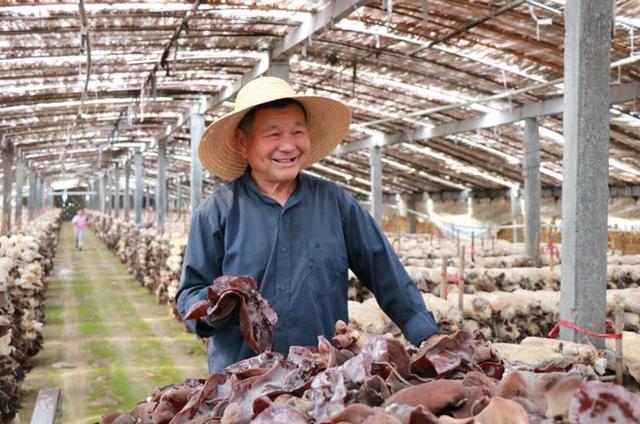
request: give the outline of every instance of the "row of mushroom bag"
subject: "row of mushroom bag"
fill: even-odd
[[[449,283],[460,275],[464,278],[464,289],[466,293],[473,293],[477,291],[505,291],[510,292],[517,289],[536,290],[560,290],[561,267],[556,265],[553,269],[546,267],[486,268],[466,265],[463,274],[459,272],[458,264],[452,264],[445,269]],[[640,283],[640,265],[631,265],[607,264],[607,286],[612,289],[638,287]],[[434,267],[404,266],[413,280],[424,291],[439,294],[443,271],[443,267]]]
[[[159,303],[168,305],[171,314],[179,319],[175,303],[175,298],[178,288],[184,253],[186,248],[187,238],[182,219],[178,215],[168,214],[166,227],[167,231],[163,234],[158,234],[157,229],[153,226],[146,228],[124,220],[94,211],[89,211],[89,225],[97,235],[120,260],[127,265],[129,272],[146,288],[157,297]]]
[[[20,400],[20,388],[27,372],[32,368],[28,359],[40,351],[43,345],[42,329],[44,320],[44,298],[48,283],[48,276],[53,266],[53,259],[58,241],[60,222],[60,210],[50,209],[41,213],[21,229],[0,237],[0,422],[8,422],[15,416]]]
[[[544,345],[543,340],[555,341],[546,337],[560,319],[560,292],[517,290],[513,292],[484,292],[464,295],[462,315],[459,309],[459,297],[457,292],[450,292],[446,300],[429,293],[422,293],[423,300],[427,308],[433,313],[442,334],[450,334],[461,329],[481,333],[483,337],[509,349],[509,345],[524,343],[528,346],[539,342],[548,353],[544,358],[548,359],[563,351],[556,344]],[[640,288],[612,289],[607,291],[607,321],[612,324],[616,310],[621,312],[624,327],[623,340],[625,373],[640,384],[640,336],[637,332],[640,328]],[[361,301],[349,300],[349,309],[350,324],[355,328],[373,334],[400,337],[400,331],[383,311],[372,296],[363,295]],[[608,339],[607,350],[592,356],[604,358],[603,366],[599,368],[603,374],[608,370],[614,369],[614,359],[611,351],[614,347]],[[526,358],[527,349],[514,349],[508,351],[522,354],[522,359]]]

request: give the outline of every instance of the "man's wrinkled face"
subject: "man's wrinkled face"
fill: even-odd
[[[293,182],[299,173],[310,149],[310,140],[306,125],[305,114],[299,105],[293,104],[283,108],[266,108],[257,111],[254,120],[247,133],[239,129],[236,132],[236,139],[240,146],[241,153],[251,166],[252,176],[258,185]]]

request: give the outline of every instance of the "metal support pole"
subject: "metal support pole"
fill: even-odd
[[[382,211],[382,152],[381,147],[375,146],[370,149],[370,159],[371,191],[370,199],[371,203],[371,213],[377,223],[381,225]]]
[[[35,213],[36,207],[35,203],[36,201],[36,193],[37,187],[36,174],[34,169],[30,169],[29,178],[29,183],[28,206],[28,214],[29,220],[33,219]]]
[[[36,179],[36,197],[35,202],[36,206],[36,210],[40,210],[44,205],[43,200],[43,186],[44,182],[43,177],[44,176],[38,175]]]
[[[517,243],[520,241],[519,236],[519,228],[515,226],[519,225],[519,220],[521,213],[519,200],[520,200],[518,187],[512,187],[510,191],[511,210],[512,216],[512,223],[513,227],[512,238],[513,243]]]
[[[11,231],[11,204],[13,176],[12,167],[13,167],[14,155],[13,149],[11,146],[7,146],[2,150],[3,170],[3,189],[2,230],[2,234],[6,234]]]
[[[52,205],[52,198],[53,200],[51,185],[51,179],[48,177],[43,179],[43,183],[42,198],[43,206],[47,206],[47,207]]]
[[[99,210],[101,213],[105,213],[106,207],[106,200],[107,180],[107,176],[106,172],[102,172],[99,178],[98,202],[99,206]]]
[[[95,202],[96,204],[96,196],[95,192],[96,188],[95,180],[94,179],[90,179],[88,183],[90,192],[93,192],[89,196],[88,204],[86,205],[88,209],[96,209]]]
[[[417,227],[416,222],[416,214],[409,212],[407,212],[407,232],[412,234],[416,232]],[[416,197],[417,197],[415,193],[410,193],[407,197],[406,201],[407,206],[407,210],[416,211]]]
[[[164,138],[159,140],[158,139],[157,172],[156,197],[156,214],[157,230],[159,234],[163,234],[165,229],[166,199],[167,199],[166,190],[167,185],[166,182],[166,139]]]
[[[290,66],[289,61],[289,56],[281,57],[272,61],[268,73],[268,75],[276,77],[284,80],[289,81]]]
[[[115,167],[109,171],[109,176],[108,181],[109,187],[108,194],[109,192],[108,207],[109,207],[108,214],[115,218]]]
[[[142,208],[143,186],[143,164],[142,149],[136,148],[134,156],[134,163],[135,185],[135,197],[134,201],[135,213],[135,224],[141,224],[142,220]]]
[[[563,158],[562,213],[562,274],[560,312],[560,318],[592,331],[604,332],[606,311],[606,266],[608,203],[608,167],[610,104],[611,95],[609,90],[611,35],[613,12],[613,0],[567,0],[565,9],[564,79],[565,83],[563,131],[565,140]],[[562,325],[560,335],[564,340],[580,341],[584,335]],[[598,348],[604,347],[603,339],[591,338],[591,342]]]
[[[24,181],[25,165],[23,160],[18,160],[16,164],[16,194],[15,199],[16,203],[15,208],[15,222],[16,228],[20,228],[22,224],[22,217],[23,195]]]
[[[118,166],[116,166],[113,173],[114,177],[114,217],[119,217],[121,207],[121,203],[120,198],[121,200],[120,177],[120,170]]]
[[[183,195],[182,191],[183,189],[182,176],[179,176],[177,182],[177,201],[176,203],[178,216],[182,219],[183,207]]]
[[[539,260],[540,224],[541,191],[540,174],[540,153],[539,130],[538,123],[535,118],[531,118],[524,121],[524,141],[523,164],[524,192],[525,214],[525,231],[526,253],[532,260],[537,265]]]
[[[203,178],[202,165],[199,158],[198,151],[200,140],[204,131],[204,116],[200,113],[200,109],[198,105],[194,105],[191,110],[190,122],[191,148],[190,190],[190,209],[192,214],[200,203],[202,198],[202,182]]]
[[[99,176],[94,179],[94,185],[96,188],[96,193],[93,201],[94,203],[94,210],[99,211],[100,211],[100,178]]]
[[[124,212],[124,220],[128,222],[130,218],[130,183],[131,165],[129,159],[125,164],[125,184],[123,200]]]

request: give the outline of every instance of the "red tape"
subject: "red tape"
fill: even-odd
[[[456,274],[444,273],[440,273],[441,277],[443,277],[447,278],[447,280],[457,284],[462,280],[460,275]]]
[[[548,334],[548,337],[555,337],[559,330],[560,324],[566,327],[595,338],[614,339],[622,339],[622,334],[620,333],[608,334],[610,333],[597,333],[587,329],[578,326],[572,323],[562,319],[560,319]]]

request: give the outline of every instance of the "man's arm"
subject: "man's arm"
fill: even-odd
[[[213,211],[205,211],[199,208],[193,215],[183,265],[179,289],[176,296],[177,310],[183,318],[196,301],[207,299],[207,287],[211,285],[214,279],[221,275],[222,261],[224,256],[223,247],[223,235],[216,220],[209,215]],[[204,318],[204,320],[191,320],[185,321],[189,330],[202,337],[209,337],[214,333],[215,329],[228,324],[228,320],[222,320],[214,322]]]
[[[400,328],[411,343],[417,346],[424,340],[438,331],[437,325],[432,313],[427,310],[420,292],[405,270],[382,230],[368,212],[362,208],[352,196],[341,190],[342,194],[342,207],[343,225],[349,260],[349,266],[364,285],[372,291],[378,303],[384,311]]]

